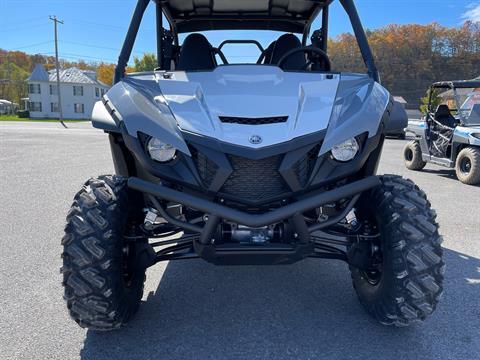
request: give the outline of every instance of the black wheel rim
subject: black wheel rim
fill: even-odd
[[[405,157],[408,162],[409,160],[409,162],[413,160],[413,151],[411,149],[407,149],[405,153]]]
[[[462,159],[460,163],[460,171],[465,174],[466,174],[470,173],[472,165],[471,160],[467,157],[466,157]]]
[[[382,277],[382,273],[381,269],[374,269],[370,270],[362,271],[362,276],[369,284],[373,286],[377,286],[380,282]]]

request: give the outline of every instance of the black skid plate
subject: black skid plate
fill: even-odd
[[[235,244],[205,245],[195,242],[194,245],[195,252],[202,258],[211,263],[218,265],[278,265],[291,264],[302,260],[308,257],[314,253],[314,246],[312,243],[304,244],[274,244],[252,245]]]

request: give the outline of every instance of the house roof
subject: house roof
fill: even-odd
[[[36,64],[34,69],[33,71],[27,80],[28,81],[37,81],[41,82],[45,81],[49,81],[49,75],[46,71],[42,64]]]
[[[103,86],[108,86],[101,82],[96,79],[96,72],[89,70],[81,70],[77,68],[74,67],[66,69],[60,70],[60,83],[87,84],[91,84]],[[50,70],[48,73],[41,64],[37,64],[34,69],[27,81],[32,82],[57,82],[57,75],[56,70]]]
[[[330,0],[244,0],[240,1],[224,0],[155,0],[161,3],[179,33],[210,30],[247,29],[257,30],[264,29],[302,33],[309,22],[325,4],[331,2]]]
[[[0,104],[9,105],[19,105],[17,104],[7,100],[1,99],[0,100]]]

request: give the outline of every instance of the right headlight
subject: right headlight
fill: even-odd
[[[359,150],[359,144],[355,138],[351,138],[335,146],[331,149],[331,153],[333,158],[338,161],[342,162],[346,162],[351,160],[355,157]]]
[[[176,149],[172,145],[168,144],[157,138],[153,137],[147,142],[147,149],[148,153],[152,159],[161,163],[165,163],[173,160],[176,156]]]

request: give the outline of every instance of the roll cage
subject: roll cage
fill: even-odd
[[[151,1],[155,3],[156,11],[157,51],[158,68],[164,70],[170,70],[174,47],[179,45],[178,34],[196,31],[236,29],[251,30],[267,29],[302,34],[302,44],[306,45],[313,21],[321,14],[322,18],[322,27],[312,33],[312,45],[327,52],[329,13],[329,7],[334,0],[314,0],[310,1],[290,0],[286,1],[272,0],[268,1],[268,7],[262,8],[261,4],[252,5],[252,2],[221,0],[212,0],[208,2],[197,0],[187,2],[180,0],[138,0],[118,61],[115,72],[114,83],[118,83],[125,75],[125,71],[132,52],[142,19],[148,6]],[[353,0],[339,0],[349,18],[370,77],[380,83],[380,79],[368,41]],[[167,20],[169,29],[164,28],[164,16]]]
[[[456,108],[457,106],[457,111],[460,110],[462,106],[460,99],[461,98],[458,93],[458,89],[463,89],[480,88],[480,80],[473,80],[447,81],[438,82],[431,85],[429,93],[428,112],[432,113],[437,109],[432,109],[432,104],[435,92],[435,90],[450,90],[453,92]],[[467,121],[463,113],[459,111],[458,116],[462,124],[466,124]]]

